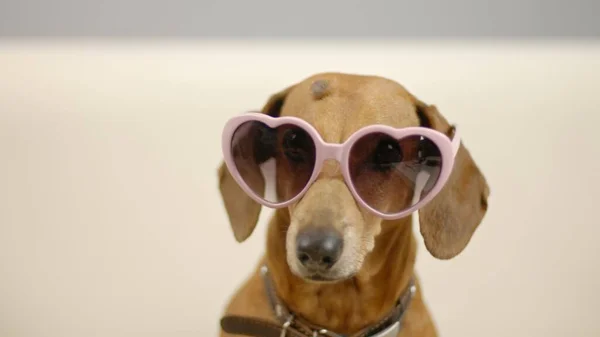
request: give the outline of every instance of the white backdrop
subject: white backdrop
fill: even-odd
[[[447,118],[460,125],[465,143],[487,177],[492,190],[488,215],[466,250],[452,261],[437,261],[420,246],[418,266],[428,304],[442,336],[598,336],[597,307],[600,302],[600,282],[596,191],[600,188],[600,143],[597,129],[600,124],[600,45],[576,43],[474,42],[300,42],[81,41],[3,42],[0,46],[0,337],[166,336],[216,336],[223,305],[253,267],[263,250],[266,210],[253,237],[241,246],[234,241],[217,190],[216,169],[220,160],[220,130],[227,117],[262,106],[270,94],[319,71],[337,71],[382,75],[398,81],[423,100],[436,105]]]

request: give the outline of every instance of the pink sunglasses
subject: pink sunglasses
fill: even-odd
[[[354,198],[364,207],[381,218],[388,220],[401,218],[417,210],[435,197],[440,191],[450,176],[461,141],[455,127],[452,141],[444,134],[433,129],[422,127],[395,128],[383,125],[369,125],[355,132],[342,144],[326,143],[312,125],[302,119],[293,117],[272,117],[262,113],[251,112],[230,119],[225,125],[222,135],[222,148],[227,168],[241,188],[255,201],[270,208],[283,208],[301,198],[320,174],[324,162],[329,159],[337,161],[340,165],[342,175]]]

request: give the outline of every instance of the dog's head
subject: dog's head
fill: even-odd
[[[356,201],[344,180],[338,162],[326,161],[318,177],[303,196],[286,208],[290,220],[286,230],[286,251],[288,265],[294,274],[312,281],[333,281],[345,279],[354,275],[360,270],[368,253],[373,250],[376,236],[381,232],[382,220],[364,208]],[[327,143],[342,143],[356,131],[368,125],[381,124],[398,128],[422,126],[450,135],[452,128],[434,106],[423,103],[396,82],[380,77],[327,73],[316,75],[273,95],[261,111],[273,117],[288,116],[298,117],[312,125]],[[483,176],[462,144],[456,156],[453,170],[446,184],[436,197],[419,210],[420,228],[428,251],[437,258],[446,259],[454,257],[464,249],[486,212],[489,189]],[[219,169],[220,189],[235,237],[241,243],[253,232],[262,207],[243,192],[223,163]],[[277,177],[278,191],[285,194],[293,180],[292,173],[278,166]],[[408,193],[401,185],[382,185],[391,193],[386,193],[387,198],[405,198]],[[264,181],[258,178],[255,183],[260,186]]]

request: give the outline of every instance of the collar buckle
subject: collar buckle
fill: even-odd
[[[343,336],[327,330],[328,329],[322,329],[318,330],[314,330],[313,333],[313,337],[319,337],[319,335],[325,336],[328,337],[343,337]]]

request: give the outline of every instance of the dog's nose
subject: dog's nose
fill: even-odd
[[[343,239],[340,233],[332,229],[319,227],[306,229],[300,232],[297,237],[297,255],[300,262],[308,268],[322,270],[326,270],[332,267],[337,261],[342,253],[343,243]]]

